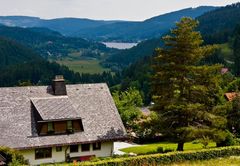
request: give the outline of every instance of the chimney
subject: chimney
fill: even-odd
[[[63,76],[61,75],[56,75],[52,82],[52,88],[55,96],[56,95],[67,95],[67,93],[65,81]]]

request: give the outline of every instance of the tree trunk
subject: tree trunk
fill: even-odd
[[[183,142],[179,142],[178,144],[177,151],[183,151],[184,143]]]

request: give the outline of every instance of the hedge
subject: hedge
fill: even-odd
[[[1,154],[5,157],[7,161],[7,165],[14,166],[23,165],[27,164],[27,163],[24,158],[18,151],[11,149],[7,147],[0,147],[0,154]]]
[[[104,160],[93,162],[86,162],[80,163],[77,165],[82,166],[153,166],[164,165],[173,163],[178,162],[188,161],[205,160],[213,159],[221,157],[237,156],[240,155],[240,146],[235,146],[231,147],[228,147],[216,148],[200,150],[195,151],[177,152],[172,152],[165,154],[159,154],[145,155],[133,157],[129,157],[119,158]]]

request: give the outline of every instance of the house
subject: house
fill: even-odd
[[[224,96],[228,101],[233,101],[238,95],[238,93],[234,92],[227,92],[229,93],[225,93]]]
[[[94,156],[99,157],[111,156],[113,151],[113,142],[119,140],[125,140],[127,135],[124,127],[107,85],[103,83],[97,84],[84,84],[66,85],[62,76],[56,76],[51,86],[12,87],[4,88],[0,88],[0,146],[5,146],[19,150],[31,165],[37,165],[45,163],[50,163],[63,162],[73,160],[77,160],[81,161],[86,160]]]

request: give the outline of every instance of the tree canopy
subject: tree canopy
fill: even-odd
[[[226,123],[226,118],[222,114],[220,107],[215,107],[221,103],[221,100],[218,96],[220,90],[219,86],[221,65],[200,65],[200,61],[211,54],[215,50],[216,46],[208,45],[202,46],[203,41],[200,33],[194,30],[198,26],[198,22],[190,18],[182,18],[180,22],[176,23],[176,29],[171,30],[171,34],[163,37],[165,47],[157,49],[157,55],[154,60],[153,68],[155,72],[152,83],[153,99],[155,103],[153,109],[155,111],[159,113],[160,121],[162,128],[161,133],[166,135],[174,141],[178,143],[178,150],[183,150],[184,142],[207,137],[217,142],[223,141],[226,135],[225,131]]]
[[[141,107],[143,103],[142,98],[139,91],[135,89],[131,88],[123,92],[114,92],[113,95],[114,100],[117,107],[122,120],[124,124],[128,131],[130,130],[134,130],[134,129],[136,126],[136,122],[139,118],[141,116],[141,112],[139,108],[140,107]]]

